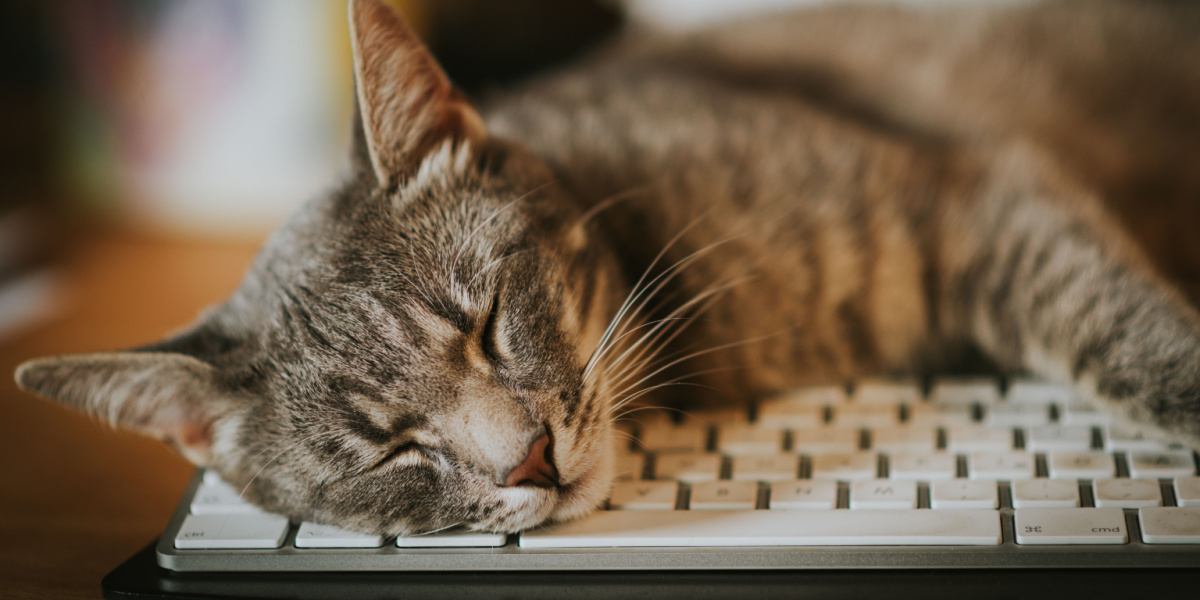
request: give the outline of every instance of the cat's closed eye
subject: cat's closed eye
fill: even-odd
[[[376,461],[367,470],[376,470],[400,460],[407,462],[430,460],[435,456],[436,450],[413,440],[404,440],[393,445]]]
[[[502,365],[505,358],[500,350],[498,336],[498,324],[501,305],[501,292],[497,290],[493,298],[481,332],[480,341],[481,348],[484,354],[493,365]]]

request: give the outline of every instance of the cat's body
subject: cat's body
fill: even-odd
[[[499,98],[479,115],[458,96],[405,27],[381,3],[362,1],[351,4],[362,133],[355,175],[340,191],[307,206],[269,243],[239,292],[184,335],[138,352],[36,361],[17,374],[22,386],[169,440],[268,508],[300,518],[392,534],[458,525],[509,531],[585,513],[603,500],[612,476],[612,423],[644,389],[679,378],[693,386],[656,401],[740,402],[802,383],[840,381],[866,374],[926,372],[954,363],[962,347],[977,346],[999,366],[1066,378],[1131,423],[1200,445],[1200,317],[1158,274],[1099,199],[1124,180],[1103,165],[1142,165],[1126,147],[1148,123],[1070,112],[1071,94],[1054,92],[1055,63],[1099,29],[1127,27],[1157,41],[1175,26],[1158,12],[1107,2],[1024,84],[1040,93],[979,93],[980,77],[960,71],[991,56],[1022,56],[1003,39],[1064,18],[1059,8],[909,14],[888,9],[832,10],[722,28],[678,40],[634,37],[586,63]],[[1089,115],[1078,130],[1126,152],[1113,162],[1103,148],[1068,143],[1054,124],[1067,114]],[[854,40],[870,30],[897,60],[881,62]],[[1189,124],[1162,137],[1187,157]],[[932,44],[913,44],[948,23],[960,28]],[[1176,90],[1197,90],[1186,69]],[[994,63],[999,80],[1012,74]]]

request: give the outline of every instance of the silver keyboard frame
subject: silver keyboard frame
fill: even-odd
[[[202,478],[198,471],[155,548],[159,567],[179,572],[274,572],[401,571],[424,572],[465,571],[582,571],[896,569],[1187,568],[1200,567],[1200,545],[1143,545],[1136,510],[1124,511],[1131,542],[1123,545],[1099,545],[1023,546],[1015,543],[1012,508],[1000,508],[1003,540],[999,546],[834,546],[530,549],[517,547],[516,536],[509,537],[507,546],[496,548],[398,548],[391,539],[378,549],[298,549],[294,544],[297,526],[293,523],[281,548],[262,550],[187,550],[175,548],[173,539],[189,512],[189,503]],[[1000,482],[1000,498],[1008,498],[1007,483]],[[1163,484],[1164,498],[1171,498],[1169,485]]]

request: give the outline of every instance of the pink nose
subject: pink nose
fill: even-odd
[[[553,463],[553,448],[551,439],[548,434],[543,434],[530,445],[527,455],[522,462],[510,471],[505,478],[504,487],[525,485],[550,488],[559,486],[558,473]]]

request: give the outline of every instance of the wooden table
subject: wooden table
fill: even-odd
[[[204,307],[220,300],[234,289],[257,248],[259,241],[202,242],[173,240],[123,232],[92,234],[75,243],[59,269],[62,305],[53,319],[0,341],[0,528],[0,598],[97,598],[101,576],[155,537],[164,526],[193,470],[189,464],[160,442],[112,430],[78,414],[18,391],[11,377],[18,362],[41,355],[123,348],[151,341],[189,322]]]

